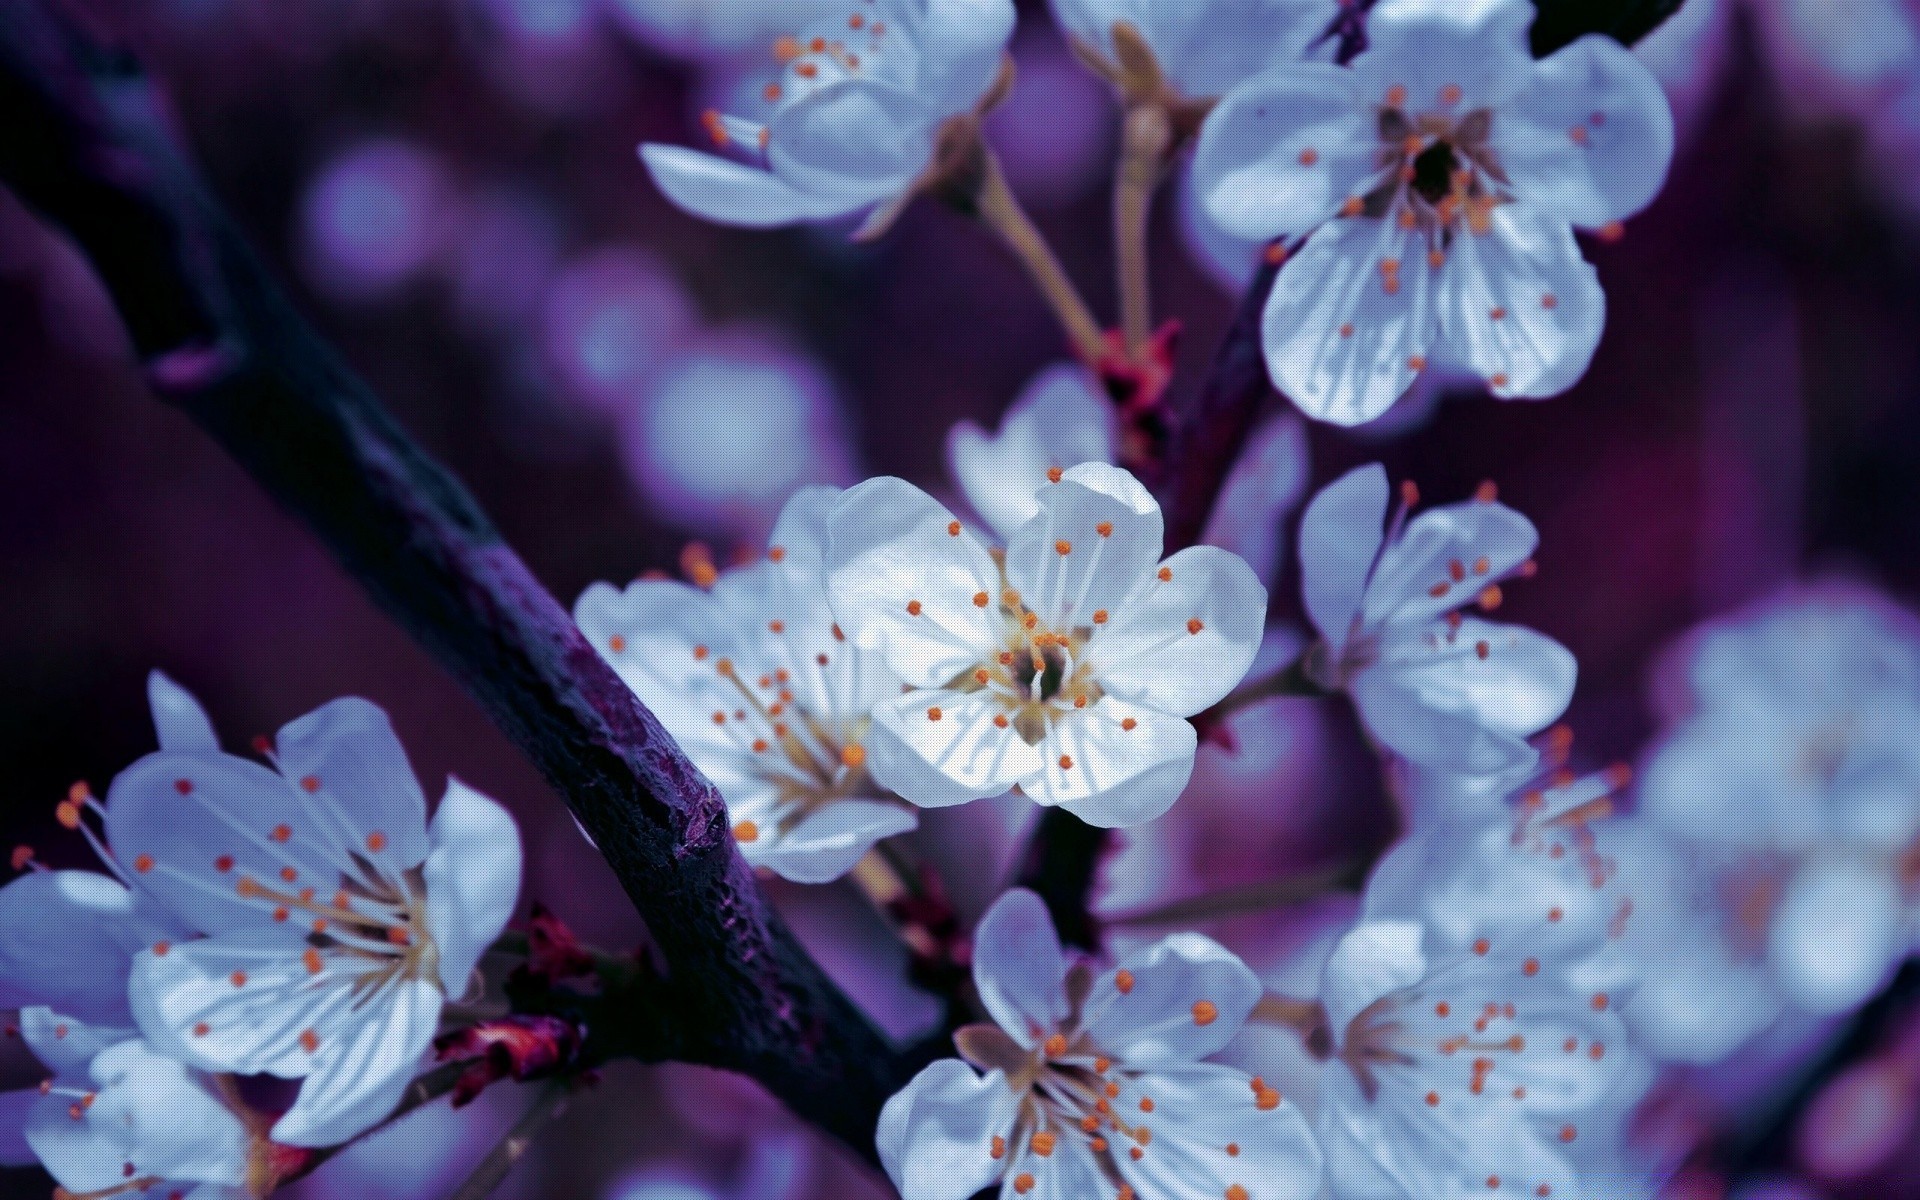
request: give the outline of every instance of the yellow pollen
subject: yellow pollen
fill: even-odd
[[[734,826],[734,835],[736,840],[742,843],[751,843],[757,841],[759,836],[759,830],[757,824],[751,821],[742,821]]]
[[[841,758],[843,765],[850,769],[857,769],[864,765],[866,758],[866,752],[861,744],[855,743],[849,743],[841,749]]]

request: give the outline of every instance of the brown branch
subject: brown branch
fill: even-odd
[[[460,484],[407,437],[364,385],[296,312],[172,144],[159,94],[128,58],[110,53],[59,18],[47,0],[11,0],[0,20],[0,180],[77,242],[113,297],[155,393],[194,419],[330,549],[345,570],[454,677],[536,765],[592,835],[638,909],[668,969],[658,1011],[633,1016],[666,1031],[659,1048],[668,1056],[750,1074],[808,1118],[870,1157],[878,1108],[903,1079],[906,1064],[808,957],[767,903],[733,844],[721,798],[576,629],[569,616],[503,541]]]

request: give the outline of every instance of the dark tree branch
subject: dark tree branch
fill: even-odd
[[[566,799],[622,881],[667,965],[659,1012],[633,1018],[672,1031],[662,1054],[750,1074],[811,1120],[870,1157],[878,1107],[902,1081],[906,1064],[820,971],[769,907],[733,844],[722,800],[499,536],[460,484],[407,437],[371,394],[293,308],[173,146],[160,96],[130,60],[107,52],[57,17],[46,0],[11,0],[0,20],[0,180],[78,243],[111,293],[154,390],[220,442],[279,503],[307,524],[379,605],[451,672]]]

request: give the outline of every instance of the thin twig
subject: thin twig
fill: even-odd
[[[1356,890],[1364,878],[1364,863],[1345,863],[1298,875],[1229,888],[1128,911],[1107,917],[1105,923],[1112,927],[1134,927],[1164,925],[1187,926],[1224,917],[1269,911],[1335,892]]]
[[[983,144],[978,190],[971,198],[979,220],[995,231],[1027,271],[1039,292],[1054,312],[1075,353],[1089,365],[1097,363],[1105,353],[1105,340],[1100,326],[1042,234],[1014,196],[996,156]]]
[[[514,1125],[449,1196],[447,1200],[484,1200],[503,1183],[513,1167],[532,1146],[539,1133],[563,1112],[570,1094],[567,1080],[553,1080],[542,1087],[532,1103]]]
[[[1160,103],[1148,102],[1129,108],[1123,123],[1123,143],[1116,170],[1114,189],[1114,233],[1116,269],[1123,335],[1127,357],[1137,362],[1153,333],[1148,237],[1154,195],[1165,175],[1166,159],[1173,137],[1169,114]]]

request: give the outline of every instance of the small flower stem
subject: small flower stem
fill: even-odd
[[[1245,683],[1213,706],[1194,716],[1192,722],[1203,740],[1236,712],[1265,700],[1278,697],[1323,697],[1329,694],[1326,689],[1313,680],[1307,670],[1308,657],[1313,652],[1311,648],[1286,667],[1267,676]]]
[[[1219,918],[1268,911],[1338,891],[1353,890],[1359,883],[1364,863],[1343,863],[1298,875],[1229,888],[1121,913],[1105,919],[1110,927],[1182,925]]]
[[[544,1087],[518,1121],[450,1195],[447,1200],[484,1200],[503,1182],[512,1168],[529,1150],[538,1134],[564,1110],[570,1092],[565,1081],[555,1080]]]
[[[1138,362],[1152,334],[1151,286],[1148,239],[1153,197],[1163,179],[1167,157],[1174,139],[1169,113],[1161,103],[1150,101],[1129,107],[1123,125],[1123,144],[1116,170],[1113,213],[1116,267],[1122,330],[1128,359]]]
[[[1064,270],[1056,255],[1011,191],[997,157],[983,143],[981,173],[973,202],[978,217],[998,235],[1027,271],[1041,295],[1052,308],[1076,354],[1089,364],[1099,361],[1106,349],[1100,325]]]

